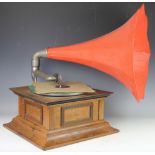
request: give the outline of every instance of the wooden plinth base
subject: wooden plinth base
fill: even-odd
[[[108,122],[104,121],[98,121],[91,123],[72,127],[62,128],[58,130],[52,131],[46,129],[42,127],[23,119],[22,117],[18,116],[14,118],[10,123],[4,124],[4,128],[5,127],[15,133],[20,136],[44,150],[51,149],[49,148],[54,148],[70,144],[82,141],[93,138],[107,135],[112,134],[118,132],[118,130],[114,128],[111,127]]]

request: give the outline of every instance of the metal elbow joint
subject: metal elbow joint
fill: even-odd
[[[37,80],[37,75],[36,77],[35,72],[39,70],[40,64],[40,58],[47,58],[47,49],[45,49],[40,51],[39,51],[34,54],[32,58],[32,79],[35,83]]]
[[[37,82],[37,77],[40,77],[46,80],[47,81],[54,81],[60,83],[60,82],[62,79],[61,75],[57,73],[56,73],[52,75],[50,75],[41,71],[40,68],[40,58],[47,58],[47,49],[45,49],[40,51],[39,51],[34,54],[32,58],[32,78],[33,82]]]

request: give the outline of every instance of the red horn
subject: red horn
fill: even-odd
[[[77,63],[88,66],[109,74],[114,77],[121,82],[131,91],[138,101],[144,97],[145,88],[148,74],[148,67],[150,52],[149,44],[147,34],[147,17],[145,13],[144,5],[143,4],[132,17],[123,25],[117,29],[108,34],[89,41],[84,42],[77,44],[67,46],[50,48],[47,49],[48,54],[48,58],[67,61]]]

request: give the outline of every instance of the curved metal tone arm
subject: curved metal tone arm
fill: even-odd
[[[40,51],[39,51],[34,54],[32,60],[32,78],[33,82],[37,82],[37,77],[40,77],[48,81],[58,81],[62,79],[58,78],[61,76],[58,74],[50,75],[41,71],[40,72],[39,66],[40,68],[40,58],[47,58],[47,49],[45,49]]]

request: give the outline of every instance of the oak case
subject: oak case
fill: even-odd
[[[36,95],[30,93],[27,87],[21,87],[19,88],[14,88],[10,90],[17,94],[19,99],[18,102],[19,115],[14,118],[10,123],[4,124],[4,128],[5,127],[26,139],[44,150],[61,146],[93,138],[110,134],[118,132],[118,130],[110,126],[109,123],[104,120],[104,95],[108,97],[108,92],[100,91],[96,91],[96,94],[92,95],[90,94],[73,97],[61,98],[62,97],[56,98],[51,97],[50,99],[46,97],[41,98]],[[48,99],[52,102],[47,102]],[[58,102],[61,101],[61,104]]]

